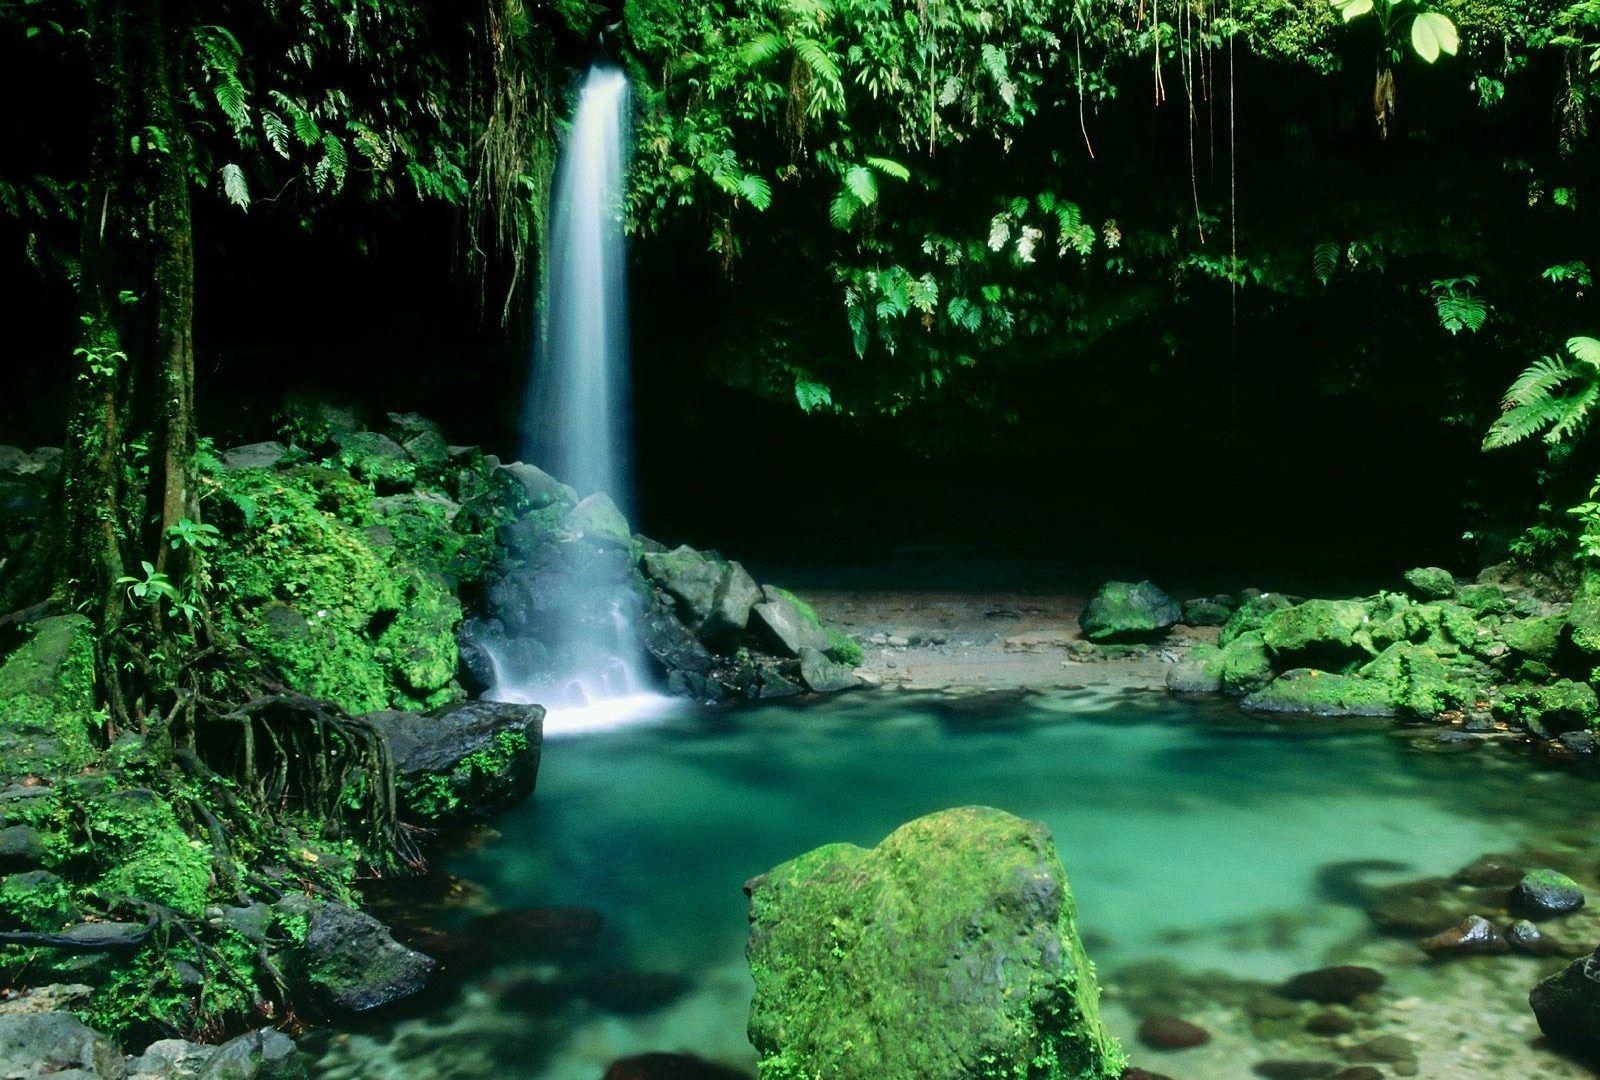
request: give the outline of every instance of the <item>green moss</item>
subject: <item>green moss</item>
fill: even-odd
[[[430,820],[448,818],[464,807],[470,805],[473,793],[480,788],[485,780],[500,777],[511,771],[516,761],[528,753],[530,745],[526,735],[520,732],[501,731],[497,733],[491,745],[463,758],[449,772],[430,774],[407,783],[403,799],[413,813]]]
[[[835,627],[829,625],[826,629],[829,645],[826,654],[831,660],[851,668],[859,667],[863,660],[863,650],[858,642]]]
[[[1556,734],[1595,725],[1600,709],[1594,690],[1588,685],[1570,680],[1561,680],[1544,686],[1519,686],[1508,688],[1497,705],[1497,712],[1505,719],[1548,734]]]
[[[86,801],[83,810],[89,853],[101,872],[91,889],[109,898],[128,897],[153,901],[188,915],[199,915],[206,905],[211,883],[211,860],[209,847],[186,832],[168,800],[146,789],[129,789]]]
[[[1292,606],[1292,601],[1284,595],[1275,593],[1266,593],[1246,599],[1233,613],[1224,624],[1219,636],[1219,644],[1225,647],[1246,634],[1260,630],[1273,613]]]
[[[1505,594],[1499,586],[1491,583],[1465,585],[1456,594],[1456,601],[1476,616],[1503,614],[1507,609]]]
[[[1327,664],[1353,659],[1363,652],[1353,636],[1367,624],[1370,610],[1365,602],[1354,600],[1324,600],[1318,599],[1275,611],[1267,619],[1261,631],[1263,641],[1275,661],[1307,662],[1315,661]]]
[[[1535,661],[1548,662],[1556,656],[1566,619],[1560,615],[1546,616],[1509,621],[1501,626],[1499,632],[1502,639],[1508,646],[1519,654]]]
[[[1297,669],[1280,676],[1267,686],[1246,698],[1243,705],[1257,711],[1325,716],[1392,716],[1396,708],[1391,689],[1384,683],[1351,675],[1324,672],[1311,669]]]
[[[222,610],[225,623],[273,664],[294,689],[331,700],[355,714],[391,707],[433,706],[456,696],[452,683],[457,661],[456,631],[462,618],[460,606],[447,582],[420,571],[394,542],[376,546],[367,530],[372,514],[371,493],[325,469],[306,469],[284,474],[242,469],[217,478],[226,501],[240,513],[222,519],[224,539],[216,554],[214,576],[228,601]]]
[[[871,1077],[875,1080],[922,1080],[933,1077],[1012,1078],[1019,1080],[1109,1080],[1123,1071],[1124,1055],[1101,1024],[1095,973],[1078,937],[1071,891],[1046,829],[995,810],[971,807],[934,814],[902,826],[870,852],[845,843],[821,847],[777,868],[751,884],[749,955],[756,991],[750,1015],[750,1037],[759,1054],[760,1080],[820,1080],[831,1077]]]
[[[1455,595],[1456,589],[1453,575],[1447,570],[1437,567],[1418,567],[1405,572],[1403,577],[1407,587],[1418,599],[1425,601],[1446,599]]]
[[[1582,575],[1566,619],[1570,632],[1570,641],[1580,650],[1591,655],[1600,653],[1600,571],[1586,569]]]
[[[1237,696],[1251,693],[1267,685],[1273,679],[1274,671],[1260,632],[1252,630],[1229,642],[1222,650],[1222,686],[1225,692]]]
[[[0,913],[9,926],[44,932],[58,931],[77,917],[77,911],[69,885],[59,877],[47,871],[30,871],[0,878]]]
[[[96,708],[92,627],[85,617],[70,615],[43,619],[32,625],[32,636],[9,656],[0,671],[0,773],[49,773],[78,771],[96,758],[95,731],[101,721]]]

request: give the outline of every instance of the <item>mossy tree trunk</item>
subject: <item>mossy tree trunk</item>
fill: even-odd
[[[66,464],[64,535],[58,547],[57,588],[63,599],[92,616],[99,631],[101,681],[113,724],[145,726],[167,689],[152,668],[151,656],[173,656],[171,622],[154,603],[133,603],[122,581],[125,575],[144,579],[143,562],[177,587],[187,572],[185,549],[163,542],[168,530],[184,518],[197,519],[198,507],[190,473],[195,440],[193,334],[193,230],[189,188],[192,153],[179,113],[183,83],[176,66],[180,48],[165,0],[89,0],[87,11],[96,108],[82,230],[78,294],[83,335],[76,356]]]

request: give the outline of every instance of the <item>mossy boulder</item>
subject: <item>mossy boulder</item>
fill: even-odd
[[[216,478],[229,511],[218,516],[224,538],[216,553],[214,576],[228,600],[222,615],[227,625],[271,662],[293,689],[332,701],[354,714],[386,708],[432,708],[461,696],[454,684],[462,609],[449,580],[412,560],[426,542],[415,537],[401,544],[409,529],[376,528],[372,490],[333,470],[310,467],[283,473],[239,469]],[[428,512],[409,502],[403,514],[392,504],[378,515],[390,518]]]
[[[1366,603],[1356,600],[1329,600],[1315,599],[1273,612],[1267,619],[1261,631],[1263,641],[1269,653],[1280,667],[1294,664],[1338,667],[1362,655],[1364,650],[1355,642],[1355,636],[1368,622],[1369,609]]]
[[[761,645],[778,655],[799,658],[802,649],[812,649],[824,654],[832,647],[828,635],[813,609],[787,590],[767,585],[763,590],[764,600],[752,606],[749,620],[752,634]]]
[[[749,1027],[761,1080],[925,1080],[933,1078],[1036,1078],[1040,1080],[1110,1080],[1121,1075],[1125,1057],[1100,1022],[1097,979],[1077,933],[1073,897],[1049,832],[1043,825],[981,806],[930,814],[899,828],[872,850],[839,843],[818,848],[749,882],[750,936],[747,953],[755,984]]]
[[[620,510],[608,495],[602,492],[593,494],[579,501],[567,517],[567,527],[584,538],[599,543],[606,543],[627,547],[632,543],[632,534],[630,525]]]
[[[1191,649],[1187,657],[1169,668],[1165,682],[1170,691],[1181,693],[1212,693],[1223,689],[1224,651],[1212,645],[1198,645]]]
[[[1504,718],[1522,725],[1538,734],[1555,735],[1582,729],[1592,725],[1600,711],[1595,692],[1590,686],[1571,680],[1559,680],[1546,685],[1522,685],[1508,688],[1497,705],[1497,710]]]
[[[1199,627],[1224,626],[1236,608],[1229,597],[1223,596],[1209,598],[1198,598],[1187,600],[1182,603],[1182,615],[1181,622],[1185,625]]]
[[[1506,621],[1498,630],[1502,641],[1522,657],[1546,663],[1554,659],[1560,647],[1562,631],[1566,622],[1565,617],[1559,614]]]
[[[1582,652],[1591,656],[1600,655],[1600,571],[1585,570],[1581,576],[1566,618],[1566,623],[1572,644]]]
[[[1083,609],[1079,622],[1085,637],[1096,643],[1136,641],[1148,640],[1162,635],[1181,620],[1182,610],[1178,602],[1149,581],[1132,582],[1107,582]]]
[[[1253,711],[1321,716],[1389,716],[1395,714],[1396,706],[1389,688],[1381,683],[1359,677],[1308,669],[1294,669],[1282,674],[1268,685],[1245,698],[1242,704]]]
[[[1219,636],[1219,644],[1226,646],[1246,634],[1261,629],[1272,614],[1280,610],[1293,606],[1294,601],[1282,593],[1261,593],[1244,600],[1225,622]]]
[[[678,616],[690,627],[699,628],[711,615],[727,568],[719,561],[687,545],[681,545],[669,552],[646,552],[640,559],[646,577],[671,596],[676,603]]]
[[[1477,699],[1481,691],[1472,678],[1470,669],[1449,665],[1427,646],[1402,642],[1391,645],[1358,671],[1359,676],[1381,688],[1402,715],[1430,719],[1448,711],[1462,708]]]
[[[1222,688],[1231,695],[1240,696],[1251,693],[1264,687],[1273,679],[1275,672],[1260,631],[1249,631],[1229,642],[1222,650]]]
[[[0,665],[0,775],[13,776],[77,771],[95,758],[95,729],[99,724],[94,692],[94,646],[91,622],[82,616],[70,615],[42,619],[31,625],[29,638]]]
[[[1505,592],[1497,585],[1490,583],[1478,583],[1461,587],[1456,594],[1455,601],[1480,618],[1485,616],[1502,614],[1509,610]]]
[[[1434,566],[1414,568],[1406,571],[1403,576],[1408,592],[1417,599],[1423,601],[1434,601],[1453,598],[1457,590],[1453,576],[1448,570]]]

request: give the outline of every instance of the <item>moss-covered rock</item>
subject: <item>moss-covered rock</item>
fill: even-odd
[[[408,555],[430,546],[448,564],[447,547],[412,536],[402,548],[399,535],[387,528],[375,533],[372,491],[329,469],[305,468],[283,473],[239,469],[216,480],[230,513],[219,516],[224,535],[216,554],[214,576],[227,599],[222,615],[227,625],[271,662],[291,687],[359,713],[390,707],[431,708],[460,696],[454,685],[461,607],[448,580],[417,565]],[[411,502],[405,514],[427,514]]]
[[[479,701],[439,710],[429,715],[384,711],[368,716],[388,742],[396,774],[396,785],[402,806],[410,818],[429,823],[465,821],[502,811],[525,800],[533,792],[540,758],[544,710],[541,706]]]
[[[838,843],[814,850],[748,883],[751,928],[748,956],[756,988],[748,1026],[761,1080],[928,1080],[935,1077],[1101,1080],[1119,1077],[1125,1063],[1120,1049],[1100,1023],[1097,980],[1074,927],[1074,900],[1047,828],[993,809],[971,807],[936,813],[900,827],[873,850]]]
[[[30,637],[0,665],[0,776],[77,771],[95,758],[94,732],[99,723],[94,694],[94,646],[90,621],[76,614],[42,619],[30,626]]]
[[[1396,708],[1389,686],[1357,676],[1331,673],[1310,669],[1294,669],[1281,675],[1264,688],[1246,697],[1243,706],[1256,711],[1324,716],[1388,716],[1395,714]]]
[[[1161,635],[1178,623],[1182,613],[1179,603],[1149,581],[1132,582],[1107,582],[1083,609],[1079,622],[1085,637],[1097,643],[1150,640]]]
[[[1460,709],[1474,702],[1482,693],[1469,667],[1449,665],[1429,646],[1402,642],[1391,645],[1357,672],[1361,677],[1381,688],[1402,715],[1430,720],[1444,712]]]
[[[1319,664],[1325,667],[1337,667],[1362,655],[1363,651],[1353,637],[1368,622],[1369,608],[1365,602],[1354,600],[1323,600],[1317,599],[1273,612],[1262,627],[1261,634],[1268,651],[1279,666],[1294,664]]]
[[[1499,635],[1506,645],[1524,658],[1547,663],[1555,658],[1561,643],[1561,635],[1567,619],[1559,614],[1506,621],[1499,629]]]
[[[1224,624],[1219,636],[1219,645],[1226,646],[1248,633],[1261,630],[1270,616],[1277,611],[1293,606],[1294,601],[1281,593],[1263,593],[1248,598],[1237,608]]]
[[[1519,724],[1538,734],[1553,735],[1590,727],[1600,712],[1595,692],[1590,686],[1571,680],[1559,680],[1547,685],[1525,685],[1508,688],[1496,706],[1497,711],[1503,718]]]
[[[1414,568],[1405,572],[1403,576],[1408,591],[1417,599],[1423,601],[1432,601],[1448,599],[1455,595],[1456,588],[1453,576],[1449,571],[1439,567],[1430,566]]]
[[[1169,690],[1180,693],[1211,693],[1223,689],[1224,651],[1214,646],[1202,644],[1191,649],[1187,657],[1169,668],[1165,682]]]
[[[1508,606],[1505,592],[1497,585],[1489,583],[1478,583],[1465,586],[1459,589],[1455,598],[1457,602],[1478,617],[1503,614],[1508,610]]]
[[[129,788],[86,800],[82,809],[88,848],[101,874],[93,887],[103,895],[152,901],[188,915],[198,915],[204,910],[211,885],[211,855],[209,847],[188,834],[169,801],[148,789]]]
[[[342,904],[307,901],[304,897],[288,896],[279,905],[284,915],[304,928],[293,951],[290,974],[301,989],[304,999],[319,1015],[330,1016],[371,1011],[419,991],[434,971],[435,961],[396,942],[386,927],[371,916]]]
[[[1274,670],[1260,631],[1253,630],[1245,633],[1226,644],[1222,650],[1222,689],[1231,695],[1240,696],[1251,693],[1267,685],[1274,676]]]
[[[1566,622],[1572,644],[1582,652],[1591,656],[1600,655],[1600,571],[1586,569],[1581,576],[1566,617]]]

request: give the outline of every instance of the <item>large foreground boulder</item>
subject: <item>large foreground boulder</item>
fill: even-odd
[[[1537,984],[1530,993],[1529,1001],[1543,1033],[1552,1040],[1592,1053],[1600,1050],[1600,947],[1592,955],[1572,961],[1567,967]]]
[[[69,1012],[51,1011],[18,1015],[0,1016],[0,1077],[11,1079],[56,1075],[83,1078],[120,1078],[124,1072],[124,1062],[121,1054],[109,1039],[90,1029]]]
[[[430,822],[457,822],[490,815],[517,805],[533,793],[539,764],[544,710],[541,706],[487,701],[476,701],[444,708],[429,715],[390,711],[371,714],[368,718],[387,740],[395,769],[398,794],[408,816]]]
[[[1135,583],[1109,582],[1089,601],[1080,617],[1080,626],[1088,639],[1097,643],[1146,640],[1163,634],[1180,620],[1182,613],[1180,604],[1148,580]]]
[[[1121,1075],[1123,1052],[1100,1023],[1097,980],[1074,927],[1074,900],[1046,826],[988,808],[968,807],[928,815],[899,828],[873,850],[837,843],[809,852],[747,883],[751,926],[747,953],[756,988],[748,1026],[763,1077],[827,1077],[839,1080],[947,1080],[983,1076],[1045,1076],[1097,1080]]]

